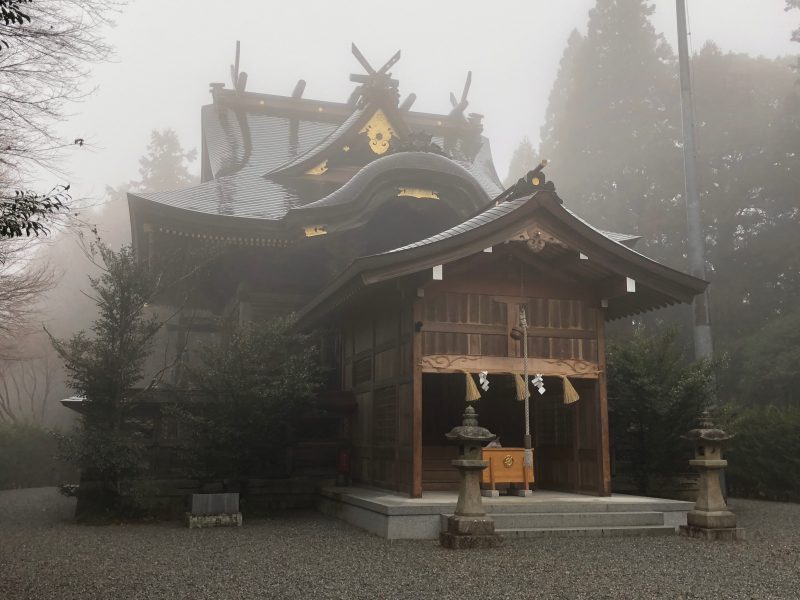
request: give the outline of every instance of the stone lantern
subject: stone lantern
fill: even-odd
[[[491,441],[498,437],[485,428],[479,426],[474,408],[468,405],[463,416],[463,424],[452,429],[446,436],[447,440],[460,446],[459,458],[451,462],[458,469],[461,479],[458,500],[454,515],[448,518],[447,531],[440,533],[440,544],[452,549],[471,548],[484,548],[498,546],[502,540],[495,534],[495,525],[493,520],[487,516],[483,508],[480,489],[480,472],[488,466],[488,462],[482,459],[481,451],[482,445]]]
[[[739,540],[744,539],[744,529],[736,527],[736,516],[727,507],[720,484],[720,474],[728,462],[722,458],[722,443],[734,437],[719,429],[715,428],[706,410],[698,423],[698,427],[688,432],[683,438],[692,441],[695,446],[694,458],[688,462],[700,472],[699,493],[695,506],[687,515],[687,525],[681,527],[681,534],[692,537],[701,537],[707,539],[726,539]]]

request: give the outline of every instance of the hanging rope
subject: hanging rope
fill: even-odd
[[[562,376],[563,390],[563,404],[572,404],[580,399],[579,395],[569,380],[567,376]]]
[[[528,326],[524,306],[520,308],[520,322],[523,332],[523,361],[524,383],[524,413],[525,423],[524,454],[523,467],[533,467],[533,454],[531,445],[530,422],[530,397],[528,363],[528,334],[527,330]]]
[[[471,374],[465,372],[466,384],[466,402],[473,402],[478,400],[482,397],[475,382]]]

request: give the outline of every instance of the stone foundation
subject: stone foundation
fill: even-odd
[[[481,548],[491,548],[499,546],[502,542],[501,538],[495,534],[495,522],[489,517],[475,517],[449,516],[447,523],[447,531],[440,533],[440,544],[444,547],[452,549]]]
[[[746,538],[745,529],[733,527],[731,528],[708,528],[689,525],[680,526],[680,535],[687,537],[697,538],[714,541],[724,540],[731,541],[744,541]]]

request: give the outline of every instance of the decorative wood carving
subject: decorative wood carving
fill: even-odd
[[[424,355],[419,362],[423,372],[436,373],[468,372],[475,373],[485,370],[491,373],[513,373],[520,374],[524,373],[522,357],[514,357],[478,356],[458,355],[440,355]],[[565,376],[596,379],[599,374],[599,367],[597,363],[576,359],[552,359],[528,358],[529,373],[541,373],[547,376]]]
[[[525,230],[513,238],[514,241],[520,241],[525,242],[528,248],[535,253],[541,252],[548,243],[562,248],[569,248],[566,244],[545,230],[541,228],[538,224],[534,223]]]

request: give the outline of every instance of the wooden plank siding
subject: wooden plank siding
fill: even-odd
[[[528,354],[530,358],[573,360],[598,363],[598,346],[596,324],[596,308],[590,308],[587,301],[569,298],[528,298],[472,293],[443,291],[425,298],[423,305],[423,328],[422,351],[424,356],[441,355],[495,357],[517,357],[521,356],[520,343],[509,338],[510,328],[516,325],[520,305],[525,307],[529,325]]]
[[[357,407],[354,421],[352,474],[355,481],[382,488],[412,494],[413,476],[412,468],[413,448],[413,366],[412,357],[413,327],[410,303],[389,297],[383,302],[376,303],[370,308],[351,315],[343,326],[343,388],[355,394]]]
[[[549,375],[547,395],[533,399],[534,410],[537,482],[541,487],[604,495],[608,493],[608,430],[604,367],[604,316],[596,290],[590,281],[584,284],[559,280],[513,260],[498,261],[493,268],[484,264],[483,274],[468,268],[469,259],[465,259],[458,269],[444,269],[444,279],[427,283],[419,311],[421,315],[421,372],[426,373],[453,373],[460,372],[519,373],[523,372],[522,343],[511,338],[509,332],[517,325],[520,307],[525,307],[528,323],[528,372]],[[563,405],[560,382],[549,377],[561,375],[571,377],[581,399],[572,405]]]

